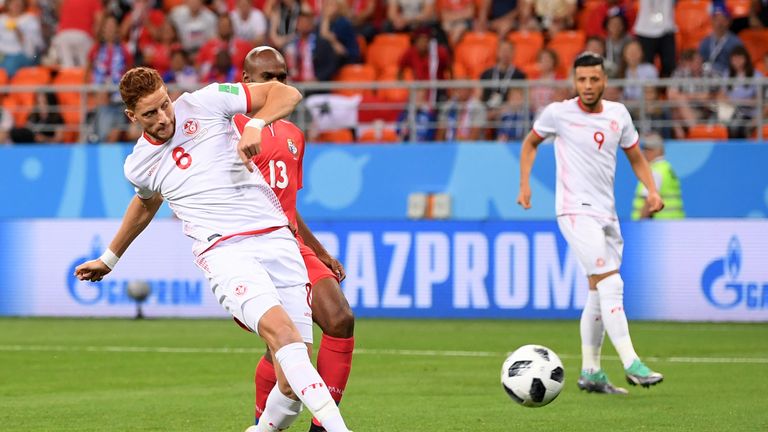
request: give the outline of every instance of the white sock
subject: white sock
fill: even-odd
[[[289,427],[299,415],[303,406],[301,401],[291,399],[280,392],[278,385],[275,385],[269,395],[263,412],[259,419],[256,432],[275,432],[283,430]]]
[[[318,373],[311,364],[306,347],[302,342],[287,344],[275,353],[275,357],[279,363],[288,382],[295,393],[314,416],[328,432],[349,432],[333,399],[326,385]]]
[[[599,294],[602,320],[609,337],[620,357],[625,369],[629,367],[638,357],[634,349],[629,332],[628,323],[623,305],[623,291],[624,283],[618,273],[610,276],[597,283],[597,287]]]
[[[589,290],[584,308],[582,312],[580,324],[580,330],[582,346],[582,370],[593,373],[601,369],[601,349],[604,337],[604,325],[601,317],[600,296],[596,290]]]

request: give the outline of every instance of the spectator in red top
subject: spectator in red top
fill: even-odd
[[[168,71],[171,66],[171,58],[174,50],[181,48],[175,29],[171,23],[166,20],[158,27],[157,31],[152,31],[153,39],[141,46],[141,62],[146,65],[152,67],[162,74]]]
[[[82,67],[86,65],[89,51],[95,42],[93,36],[99,27],[103,15],[102,0],[62,0],[59,9],[60,17],[58,30],[51,43],[51,48],[60,66],[67,67]]]
[[[210,83],[217,82],[221,83],[228,82],[236,82],[242,73],[233,65],[232,58],[227,50],[221,50],[216,52],[213,65],[203,77],[203,83]]]
[[[142,56],[142,51],[146,45],[160,39],[160,35],[161,27],[165,21],[165,16],[162,10],[151,8],[150,0],[135,0],[131,12],[123,17],[120,27],[120,32],[122,40],[126,41],[129,51],[139,63],[144,63]]]
[[[635,16],[635,12],[632,4],[632,0],[608,0],[604,2],[599,2],[599,5],[592,9],[587,19],[584,30],[587,36],[599,36],[605,38],[607,35],[606,21],[611,17],[621,15],[624,19],[624,28],[630,28],[634,24]]]
[[[198,70],[201,76],[206,77],[209,73],[217,61],[216,56],[218,52],[225,51],[229,53],[231,63],[237,65],[241,65],[252,47],[250,43],[244,40],[234,37],[234,32],[231,19],[228,15],[222,15],[218,17],[218,36],[207,41],[199,50],[196,61]]]
[[[399,63],[398,77],[402,80],[405,69],[411,69],[414,80],[443,80],[450,79],[450,56],[447,48],[439,44],[433,36],[430,28],[426,27],[422,27],[413,32],[412,39],[412,46],[404,54]],[[445,93],[435,94],[433,91],[430,95],[430,101],[434,102],[436,98],[442,100]]]

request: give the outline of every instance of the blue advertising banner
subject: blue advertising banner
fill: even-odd
[[[415,145],[309,145],[304,164],[304,189],[299,194],[297,206],[306,220],[400,220],[405,219],[408,195],[414,192],[443,192],[451,195],[452,217],[457,220],[552,220],[554,216],[555,165],[552,145],[545,144],[541,146],[532,174],[533,208],[526,212],[515,204],[519,179],[519,144],[479,143],[447,144],[432,144]],[[131,147],[123,145],[97,145],[93,146],[20,146],[0,148],[0,194],[13,198],[13,203],[0,206],[0,219],[17,218],[120,218],[134,192],[123,176],[123,162]],[[688,217],[709,218],[764,217],[768,214],[768,170],[764,170],[764,161],[768,160],[768,146],[740,142],[669,142],[666,154],[681,181],[684,204]],[[624,155],[620,153],[615,183],[617,210],[623,220],[630,216],[636,180]],[[158,215],[168,217],[171,212],[165,205]]]
[[[344,263],[348,276],[341,287],[358,317],[576,319],[583,307],[588,287],[582,268],[560,234],[555,222],[339,222],[310,224],[328,250]],[[191,241],[182,235],[179,221],[157,219],[133,244],[112,274],[99,283],[79,282],[72,276],[76,264],[98,257],[118,227],[120,221],[32,220],[0,223],[0,275],[0,315],[75,316],[132,316],[135,307],[124,291],[128,282],[146,279],[153,289],[144,310],[148,316],[227,316],[210,291],[202,273],[192,264]],[[630,319],[697,321],[768,321],[768,221],[720,220],[626,223],[622,226],[625,244],[622,276],[625,282],[625,307]]]

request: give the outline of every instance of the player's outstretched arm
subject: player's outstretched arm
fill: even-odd
[[[637,145],[624,149],[626,155],[638,180],[645,186],[648,193],[644,210],[650,215],[662,210],[665,205],[658,192],[649,164]]]
[[[100,258],[83,263],[75,268],[75,276],[80,280],[99,281],[111,271],[118,258],[122,256],[129,246],[149,224],[162,204],[162,197],[156,193],[152,198],[144,200],[136,196],[131,200],[125,213],[121,225],[110,244],[108,251]]]
[[[307,246],[312,249],[320,260],[339,277],[339,281],[342,281],[346,275],[342,264],[336,259],[330,255],[324,247],[317,239],[297,212],[297,229],[298,233],[302,238]]]
[[[265,83],[245,83],[253,111],[252,118],[245,126],[237,147],[240,158],[251,173],[254,169],[250,159],[261,152],[261,131],[264,126],[277,120],[288,116],[302,99],[302,95],[296,88],[277,82],[269,82]]]
[[[531,204],[530,175],[537,151],[537,148],[543,139],[531,130],[523,141],[520,156],[520,181],[519,194],[516,202],[526,210],[531,208]]]

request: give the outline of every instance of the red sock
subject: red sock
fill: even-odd
[[[338,405],[341,400],[347,384],[351,369],[354,344],[354,337],[346,338],[336,338],[323,334],[317,358],[317,368],[318,372],[326,384],[334,400]],[[313,423],[319,425],[316,419],[313,418]]]
[[[262,357],[256,368],[254,381],[255,381],[256,394],[255,405],[255,418],[257,422],[264,410],[268,396],[271,391],[276,384],[277,380],[273,364],[268,362],[265,357]]]

